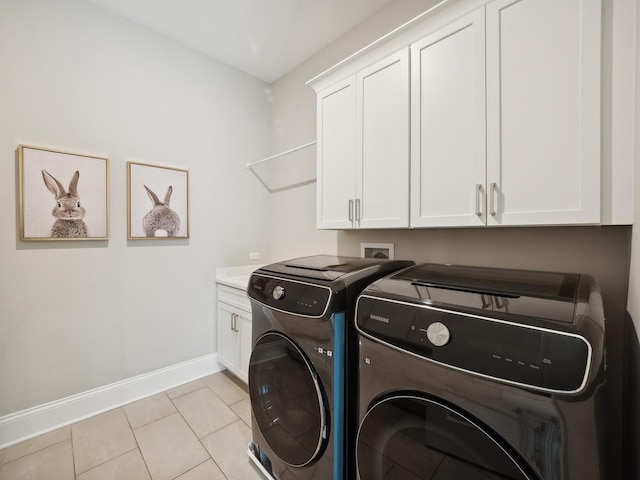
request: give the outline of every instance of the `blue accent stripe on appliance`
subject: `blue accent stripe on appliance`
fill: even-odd
[[[344,383],[345,373],[345,313],[337,313],[333,315],[334,317],[334,336],[333,359],[333,397],[334,402],[333,427],[333,447],[334,445],[333,476],[333,480],[343,480],[344,476],[344,399],[345,387]]]

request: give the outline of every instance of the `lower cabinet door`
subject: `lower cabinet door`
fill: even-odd
[[[218,301],[218,352],[219,362],[228,368],[232,373],[236,374],[240,367],[240,360],[239,335],[234,326],[237,322],[236,317],[238,309],[234,307]]]
[[[248,383],[248,376],[249,360],[251,352],[251,314],[248,312],[222,302],[218,302],[218,360],[222,364],[232,373],[246,383]]]

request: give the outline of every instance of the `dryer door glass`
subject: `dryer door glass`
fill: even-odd
[[[269,446],[280,459],[291,466],[301,467],[311,462],[324,450],[327,435],[325,403],[323,393],[313,366],[298,346],[287,337],[277,332],[270,332],[259,338],[252,353],[249,368],[249,386],[252,410],[259,428]]]
[[[383,479],[428,480],[474,479],[493,480],[531,480],[538,477],[532,476],[495,440],[481,427],[461,414],[438,402],[415,396],[403,395],[388,398],[379,402],[368,411],[360,426],[357,442],[357,457],[358,475],[361,480],[379,480]]]

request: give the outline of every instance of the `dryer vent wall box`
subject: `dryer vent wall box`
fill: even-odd
[[[588,275],[427,264],[411,267],[377,281],[359,295],[356,308],[356,326],[359,344],[359,429],[356,452],[360,480],[382,479],[376,469],[383,461],[416,467],[418,478],[457,478],[435,476],[434,466],[442,465],[450,473],[461,467],[482,475],[490,471],[511,479],[607,479],[604,446],[605,326],[600,290],[595,279]],[[415,464],[408,463],[408,456],[422,459]]]

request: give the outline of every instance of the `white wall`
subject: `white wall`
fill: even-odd
[[[259,251],[269,259],[267,194],[245,168],[245,162],[268,153],[268,110],[263,83],[104,11],[82,0],[0,0],[0,204],[3,210],[0,243],[0,416],[215,352],[215,267],[248,263],[248,252]],[[20,242],[18,229],[17,146],[21,143],[106,155],[110,158],[110,240],[94,242]],[[172,241],[126,241],[126,163],[128,159],[190,169],[191,207],[190,211],[191,239]]]

